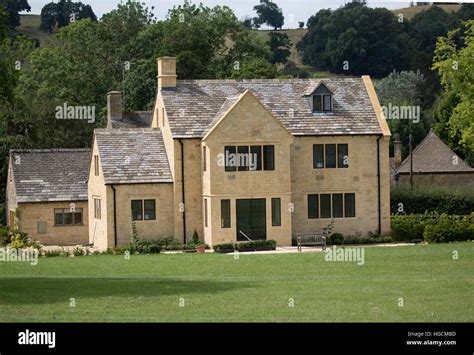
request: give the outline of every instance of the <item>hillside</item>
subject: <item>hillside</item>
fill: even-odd
[[[395,15],[402,14],[403,14],[404,18],[410,20],[418,13],[429,9],[432,5],[423,5],[421,6],[417,6],[399,9],[392,10],[392,11]],[[443,9],[444,11],[449,12],[457,12],[460,8],[461,6],[457,4],[451,4],[447,5],[435,5]]]
[[[23,34],[29,38],[34,39],[38,39],[42,44],[46,38],[50,36],[50,34],[39,29],[41,21],[41,15],[21,15],[21,25],[16,29],[22,34]]]

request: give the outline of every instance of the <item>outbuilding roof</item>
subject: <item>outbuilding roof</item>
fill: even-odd
[[[94,132],[99,152],[101,166],[106,184],[153,183],[172,183],[172,177],[161,131],[159,129],[143,128],[141,129],[96,129]]]
[[[49,149],[45,150],[10,150],[10,158],[18,203],[47,202],[70,201],[83,201],[88,199],[87,181],[89,168],[90,157],[91,153],[90,149]]]
[[[474,169],[472,168],[453,152],[432,130],[424,139],[413,151],[413,173],[474,173]],[[410,155],[400,164],[399,172],[403,174],[410,172]]]

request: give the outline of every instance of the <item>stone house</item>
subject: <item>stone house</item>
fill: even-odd
[[[390,132],[369,77],[350,78],[270,80],[177,80],[175,57],[158,58],[158,89],[154,111],[126,115],[122,113],[121,93],[112,91],[108,96],[108,124],[106,129],[97,129],[94,134],[88,182],[89,242],[100,249],[129,244],[133,225],[140,238],[154,239],[171,235],[182,242],[188,241],[195,230],[208,245],[248,240],[273,239],[283,246],[289,246],[297,233],[320,231],[334,219],[334,230],[347,235],[364,235],[370,232],[388,233],[390,229],[390,197],[389,146]]]
[[[439,186],[469,188],[474,187],[474,170],[458,156],[431,130],[421,143],[412,151],[413,161],[413,168],[412,172],[413,178],[413,185],[426,186]],[[395,143],[395,155],[394,159],[396,172],[400,175],[398,181],[393,180],[396,185],[410,186],[410,155],[401,163],[401,152],[399,139]]]
[[[7,187],[7,224],[10,229],[19,229],[27,233],[34,241],[38,241],[44,245],[79,245],[88,244],[88,206],[87,179],[91,153],[90,149],[56,149],[52,150],[10,150]]]

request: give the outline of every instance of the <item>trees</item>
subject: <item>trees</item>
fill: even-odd
[[[308,20],[308,32],[297,46],[301,54],[303,63],[334,72],[355,75],[369,74],[379,78],[385,76],[394,70],[403,70],[407,68],[408,64],[407,36],[404,32],[404,24],[399,23],[396,16],[387,9],[379,8],[372,9],[360,3],[349,3],[335,11],[329,10],[321,10]]]
[[[426,79],[424,88],[425,96],[423,106],[428,107],[432,105],[435,99],[435,94],[441,90],[437,73],[431,70],[437,37],[446,36],[447,32],[459,26],[459,22],[454,14],[446,12],[436,5],[432,7],[415,15],[409,24],[408,28],[410,52],[411,53],[410,68],[413,70],[420,70]]]
[[[284,21],[284,17],[282,11],[278,6],[278,5],[270,0],[260,0],[260,4],[253,7],[254,11],[256,11],[257,15],[254,19],[254,23],[258,29],[262,24],[266,24],[269,26],[273,27],[275,31],[282,28]]]
[[[272,52],[272,57],[270,61],[273,64],[282,63],[282,64],[286,63],[290,55],[290,51],[291,43],[289,38],[287,34],[285,33],[274,32],[270,32],[268,42],[270,48]]]
[[[474,161],[474,92],[471,85],[474,81],[474,72],[471,65],[474,61],[474,19],[464,23],[466,28],[463,38],[464,42],[464,47],[460,48],[456,43],[455,38],[460,29],[457,29],[449,32],[447,36],[438,38],[436,46],[433,69],[437,70],[440,77],[442,86],[444,91],[435,112],[436,123],[435,128],[439,132],[440,136],[447,140],[448,144],[468,160],[472,165]]]
[[[86,18],[96,21],[97,19],[90,5],[85,5],[81,2],[73,2],[70,0],[61,0],[57,3],[52,2],[43,6],[41,13],[41,20],[40,29],[44,31],[51,32],[56,28],[60,28],[66,26],[71,22]]]
[[[410,119],[391,119],[391,117],[386,117],[389,126],[392,134],[399,133],[402,143],[403,156],[408,156],[409,136],[412,133],[415,145],[422,141],[431,127],[430,117],[426,112],[421,110],[421,104],[423,99],[424,93],[422,89],[424,84],[424,77],[420,72],[406,71],[401,72],[393,72],[381,80],[375,83],[376,91],[381,104],[384,108],[407,106],[420,108],[419,113],[421,117],[413,117]]]
[[[7,13],[7,21],[8,25],[12,30],[20,25],[20,17],[19,12],[26,11],[28,12],[32,10],[27,0],[0,0],[0,7],[3,7]]]
[[[236,79],[270,79],[275,78],[277,73],[276,68],[263,58],[248,58],[239,66],[239,70],[234,70],[231,75],[231,78]]]

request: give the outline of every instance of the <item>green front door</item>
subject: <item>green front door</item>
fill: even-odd
[[[241,199],[236,201],[236,209],[237,231],[237,241],[248,241],[244,234],[252,240],[266,240],[266,199]]]

